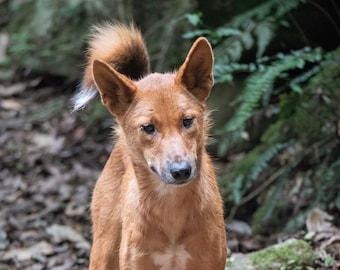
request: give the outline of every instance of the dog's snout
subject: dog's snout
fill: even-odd
[[[179,182],[183,182],[189,179],[191,175],[191,172],[192,168],[189,162],[185,161],[180,161],[182,162],[176,162],[171,164],[170,171],[171,174],[174,179]]]

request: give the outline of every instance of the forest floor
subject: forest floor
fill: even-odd
[[[0,88],[0,229],[0,270],[19,269],[46,269],[50,270],[87,269],[91,238],[89,204],[93,187],[98,176],[112,148],[110,122],[105,121],[107,114],[91,120],[86,112],[70,113],[70,100],[74,87],[63,83],[58,87],[55,78],[51,84],[37,77],[18,83],[6,81]],[[233,254],[259,250],[284,238],[303,237],[298,233],[294,235],[275,235],[268,237],[250,234],[246,223],[239,223],[237,230],[229,232],[229,249]],[[315,263],[315,269],[340,269],[340,264],[318,259]],[[331,256],[339,256],[338,244]],[[340,237],[335,241],[340,243]]]

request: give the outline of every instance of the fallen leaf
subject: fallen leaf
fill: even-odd
[[[64,147],[65,139],[64,137],[57,137],[52,134],[35,133],[32,138],[32,142],[34,143],[34,147],[30,149],[32,150],[31,151],[43,149],[47,149],[49,153],[53,154],[57,153]]]
[[[52,245],[45,241],[42,241],[30,247],[26,248],[18,248],[12,249],[4,253],[2,257],[5,260],[15,259],[19,261],[29,260],[30,259],[34,256],[39,255],[50,255],[53,253],[53,249]]]
[[[4,86],[0,85],[0,96],[7,97],[21,93],[26,89],[26,85],[23,83],[18,83],[8,86]]]
[[[20,110],[22,109],[22,105],[17,101],[13,99],[5,99],[0,102],[0,107],[5,110],[21,111]]]
[[[0,62],[4,61],[6,58],[6,54],[8,47],[9,41],[9,37],[8,33],[6,33],[2,32],[1,34],[0,32]]]
[[[68,241],[76,243],[76,247],[83,249],[90,249],[90,244],[83,237],[83,236],[70,227],[62,225],[56,224],[54,224],[46,228],[47,233],[51,235],[53,237],[53,241],[59,243],[64,241]]]
[[[315,231],[313,232],[331,231],[335,229],[336,231],[336,228],[331,224],[333,223],[329,222],[333,220],[333,217],[326,212],[318,208],[314,208],[309,214],[306,221],[306,225],[308,232]]]

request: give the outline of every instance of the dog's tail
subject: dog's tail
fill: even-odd
[[[111,64],[114,69],[132,79],[137,80],[146,75],[150,72],[150,61],[146,46],[140,31],[132,24],[127,26],[117,23],[94,27],[92,35],[90,36],[87,65],[86,66],[83,80],[81,84],[80,89],[73,99],[73,110],[75,111],[84,107],[98,92],[93,81],[92,70],[92,64],[95,59],[99,59]]]

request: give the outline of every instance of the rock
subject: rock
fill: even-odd
[[[274,245],[259,251],[254,252],[247,254],[232,256],[228,261],[226,269],[231,270],[278,270],[283,269],[287,270],[292,269],[298,269],[295,267],[303,267],[303,269],[313,269],[314,259],[315,261],[316,256],[312,248],[306,241],[295,239],[290,239],[282,243]]]

